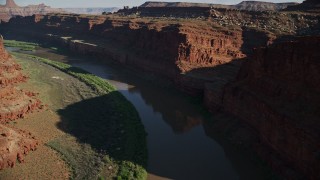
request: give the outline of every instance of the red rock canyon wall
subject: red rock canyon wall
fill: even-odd
[[[28,133],[24,131],[11,128],[6,123],[13,120],[24,117],[26,113],[27,114],[40,107],[40,101],[35,98],[33,93],[20,90],[15,87],[15,84],[26,81],[26,77],[21,73],[21,67],[15,63],[11,55],[10,56],[4,48],[2,36],[1,35],[0,42],[0,123],[3,125],[0,125],[0,170],[8,167],[12,167],[15,165],[16,161],[23,162],[23,156],[27,154],[31,150],[35,150],[38,143],[33,136]]]
[[[319,154],[320,143],[319,139],[320,135],[320,115],[319,111],[320,107],[320,66],[319,62],[320,56],[320,37],[307,37],[297,39],[296,41],[283,43],[256,50],[252,59],[245,63],[236,81],[227,85],[223,93],[223,99],[222,106],[224,110],[237,116],[250,125],[256,130],[260,137],[261,143],[271,148],[280,158],[285,160],[288,164],[311,179],[318,179],[320,175],[319,171],[320,167]],[[269,157],[264,158],[272,164]]]

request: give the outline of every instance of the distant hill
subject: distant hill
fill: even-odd
[[[69,13],[80,14],[86,14],[99,15],[103,13],[104,12],[115,12],[119,10],[119,8],[113,7],[107,7],[105,8],[64,8],[63,10]]]
[[[217,6],[221,6],[223,8],[230,8],[230,6],[228,5],[209,4],[207,3],[198,3],[180,2],[162,2],[148,1],[146,2],[139,7],[206,7]]]
[[[252,1],[242,1],[242,2],[236,5],[235,4],[236,9],[242,10],[257,11],[267,11],[265,10],[274,11],[278,11],[287,8],[288,6],[292,6],[300,4],[298,3],[291,2],[287,3],[272,3],[268,2]]]
[[[42,14],[53,13],[64,12],[62,9],[52,8],[49,6],[44,5],[46,4],[32,5],[31,5],[23,7],[18,6],[14,1],[15,0],[6,0],[6,4],[4,5],[0,5],[0,22],[3,21],[9,21],[10,19],[11,18],[15,16],[30,16],[34,14]]]
[[[319,14],[320,10],[320,0],[305,0],[304,2],[298,5],[294,6],[290,6],[286,9],[284,10],[293,11],[311,11],[318,12]]]
[[[6,5],[5,3],[4,7],[9,8],[18,8],[19,6],[13,1],[15,0],[6,0]]]
[[[226,5],[216,4],[198,3],[178,2],[147,2],[141,5],[140,7],[212,7],[217,8],[236,9],[242,10],[257,11],[278,11],[287,8],[288,6],[292,6],[300,3],[291,2],[287,3],[272,3],[268,2],[252,1],[244,1],[240,3],[235,5]]]

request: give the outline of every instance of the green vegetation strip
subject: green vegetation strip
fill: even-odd
[[[38,46],[38,44],[29,42],[25,42],[13,40],[4,40],[4,45],[7,47],[14,47],[19,48],[24,51],[35,51],[37,46]]]
[[[95,151],[103,155],[102,159],[107,165],[111,161],[118,165],[116,175],[117,179],[146,179],[147,173],[145,169],[147,161],[147,155],[146,134],[138,114],[133,105],[111,85],[105,80],[79,68],[73,67],[67,64],[35,56],[13,52],[12,54],[18,56],[36,60],[54,67],[77,78],[85,83],[100,95],[96,98],[82,101],[57,113],[69,120],[67,124],[69,128],[69,133],[77,137],[82,144],[90,144]],[[73,171],[73,179],[79,179],[88,178],[87,174],[80,178],[77,173],[81,173],[81,169],[86,167],[79,167],[76,160],[72,159],[75,155],[65,150],[70,148],[63,148],[60,144],[65,143],[56,141],[48,145],[52,147],[63,155],[70,156],[66,158]],[[110,167],[100,168],[100,179],[104,179],[104,170],[110,169]]]

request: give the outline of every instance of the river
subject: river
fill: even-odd
[[[157,78],[153,80],[145,80],[153,77],[147,73],[143,73],[144,78],[131,71],[126,70],[120,67],[109,66],[91,58],[82,58],[70,55],[61,55],[52,50],[41,48],[31,54],[59,61],[61,61],[86,70],[109,81],[112,84],[134,105],[138,112],[147,133],[147,142],[149,155],[148,164],[148,179],[171,179],[186,180],[190,179],[203,180],[211,179],[218,180],[255,179],[262,179],[264,175],[258,167],[244,155],[225,143],[218,143],[212,136],[210,130],[204,122],[208,120],[199,106],[187,98],[176,91],[163,87],[156,82]]]

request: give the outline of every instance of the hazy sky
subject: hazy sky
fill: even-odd
[[[54,7],[122,7],[126,5],[133,6],[138,6],[142,4],[148,0],[15,0],[15,1],[18,5],[23,6],[31,4],[37,4],[44,3],[47,5]],[[162,1],[170,2],[175,2],[179,1],[188,2],[209,3],[224,4],[236,4],[242,1],[243,0],[165,0]],[[304,0],[264,0],[262,1],[271,2],[289,2],[287,1],[294,2],[301,2]],[[0,0],[0,3],[3,4],[5,3],[5,0]],[[163,0],[157,0],[157,1],[161,1]]]

